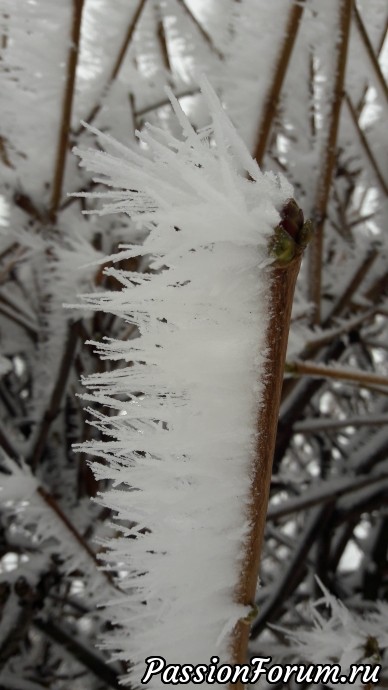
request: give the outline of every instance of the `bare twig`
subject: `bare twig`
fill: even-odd
[[[334,305],[323,324],[324,327],[328,326],[331,321],[342,313],[349,304],[354,295],[376,260],[379,252],[375,249],[371,249],[367,254],[365,258],[355,271],[344,291]]]
[[[388,195],[388,186],[384,178],[367,140],[366,136],[359,123],[356,111],[348,94],[345,92],[345,99],[354,125],[364,150],[380,185],[385,194]]]
[[[164,98],[143,108],[135,111],[134,115],[136,119],[140,119],[158,109],[167,106],[171,106],[171,102],[169,98]],[[183,98],[198,95],[200,92],[199,88],[193,87],[174,94],[177,99],[179,100]]]
[[[295,376],[310,376],[327,379],[331,378],[340,381],[347,381],[358,384],[368,384],[384,386],[388,386],[388,377],[361,371],[353,371],[341,368],[332,368],[328,366],[316,364],[312,362],[298,362],[293,362],[287,363],[285,368],[286,372]]]
[[[336,146],[340,115],[340,111],[342,99],[349,40],[351,13],[354,0],[341,0],[339,11],[340,15],[339,28],[341,37],[337,55],[336,73],[333,86],[331,110],[329,118],[327,139],[325,145],[323,161],[320,167],[318,184],[314,206],[315,235],[310,247],[309,266],[309,297],[314,306],[313,323],[319,324],[321,320],[321,294],[323,239],[323,233],[332,178],[336,156]]]
[[[84,119],[89,125],[93,122],[98,114],[101,110],[103,104],[102,101],[103,96],[107,93],[114,80],[115,80],[120,70],[126,54],[130,45],[139,20],[146,2],[148,0],[140,0],[136,10],[128,26],[124,39],[110,73],[101,97],[98,103],[97,102]],[[83,130],[82,126],[73,132],[77,138]]]
[[[361,39],[364,45],[378,82],[388,103],[388,88],[378,60],[375,53],[364,24],[360,14],[355,3],[353,8],[356,25],[360,34]]]
[[[63,355],[58,374],[58,377],[53,389],[45,412],[39,426],[29,461],[33,469],[36,469],[42,457],[52,422],[57,416],[72,366],[79,335],[79,330],[78,323],[74,323],[69,329],[68,340]]]
[[[304,0],[301,2],[292,4],[287,22],[286,35],[279,54],[271,86],[266,99],[262,114],[257,136],[257,142],[253,156],[261,166],[267,146],[269,136],[276,112],[282,88],[297,35],[304,8]]]
[[[335,481],[329,481],[325,483],[320,482],[317,489],[306,490],[303,495],[284,501],[278,505],[275,505],[269,509],[267,519],[273,521],[296,512],[303,511],[319,504],[324,504],[340,497],[372,485],[380,483],[388,478],[388,473],[383,473],[376,476],[366,476],[346,478],[343,480],[336,478]]]
[[[211,37],[203,27],[187,5],[185,0],[177,0],[178,3],[189,18],[196,27],[200,33],[202,37],[213,52],[217,55],[220,60],[223,60],[224,57],[221,51],[215,46],[213,41]]]
[[[329,418],[327,419],[319,417],[315,418],[308,418],[296,423],[293,428],[295,433],[311,434],[322,432],[330,432],[334,430],[353,426],[357,427],[364,426],[372,426],[388,425],[388,414],[375,415],[361,416],[357,415],[348,417],[343,419],[339,419]]]
[[[55,166],[50,208],[50,219],[54,223],[60,201],[66,162],[66,155],[68,147],[68,138],[70,126],[75,84],[75,80],[78,57],[81,28],[82,13],[84,0],[73,0],[73,17],[67,71],[66,84],[63,101],[62,112]]]
[[[328,503],[314,509],[300,538],[299,544],[295,550],[289,563],[276,585],[275,589],[271,597],[267,599],[263,607],[261,608],[259,616],[252,628],[252,638],[256,638],[267,623],[275,618],[282,609],[286,600],[296,588],[302,579],[307,568],[307,557],[318,536],[330,517],[333,509],[332,503]]]
[[[60,623],[52,620],[40,618],[35,618],[33,623],[36,628],[62,647],[83,666],[89,669],[105,686],[119,690],[122,687],[119,682],[119,677],[118,673],[93,651],[71,631],[65,628],[62,621]]]
[[[381,33],[376,53],[377,58],[379,58],[383,50],[388,30],[388,18]],[[365,104],[365,101],[368,90],[368,84],[365,84],[362,95],[357,105],[356,111],[359,116],[362,111]]]
[[[167,72],[171,73],[171,66],[167,39],[165,29],[163,13],[160,1],[157,6],[155,4],[156,15],[156,34],[159,46],[163,65]]]

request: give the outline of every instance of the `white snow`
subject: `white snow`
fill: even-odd
[[[269,280],[267,239],[278,220],[278,209],[293,192],[284,180],[261,172],[230,123],[210,86],[203,80],[202,91],[213,119],[214,137],[209,144],[209,133],[196,133],[171,95],[172,103],[182,128],[181,140],[151,126],[141,134],[143,149],[128,149],[108,139],[118,155],[77,150],[83,164],[113,189],[105,194],[109,203],[99,213],[124,211],[151,231],[141,247],[132,245],[117,256],[152,255],[155,272],[144,274],[109,269],[122,283],[122,291],[86,295],[85,300],[93,308],[118,314],[139,328],[138,338],[121,342],[107,338],[94,345],[102,357],[122,361],[121,369],[93,375],[85,382],[91,388],[91,398],[110,408],[111,417],[97,413],[95,422],[111,439],[84,444],[83,449],[103,459],[92,466],[98,478],[110,478],[113,483],[98,499],[118,515],[122,537],[110,542],[107,560],[128,574],[119,582],[126,595],[109,606],[109,617],[121,627],[105,639],[105,645],[133,664],[130,681],[138,682],[144,673],[146,656],[162,655],[171,663],[208,663],[212,653],[229,662],[230,633],[236,621],[247,612],[234,602],[247,526],[247,504],[265,362]],[[157,679],[149,687],[160,687]]]

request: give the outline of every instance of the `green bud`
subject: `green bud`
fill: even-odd
[[[311,220],[306,220],[306,221],[301,229],[298,233],[296,239],[297,244],[304,249],[308,244],[312,238],[314,233],[314,228],[313,224]]]
[[[269,246],[270,253],[276,260],[279,264],[284,265],[288,264],[294,257],[296,252],[296,246],[295,242],[285,230],[281,227],[277,226],[274,231],[274,236],[271,238]]]
[[[255,606],[252,606],[250,611],[246,617],[242,620],[246,623],[251,624],[257,616],[259,611],[259,607],[257,605],[253,605]]]

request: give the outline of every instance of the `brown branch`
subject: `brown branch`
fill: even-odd
[[[252,480],[248,510],[250,528],[245,544],[239,583],[236,594],[237,603],[252,607],[254,603],[265,524],[272,468],[283,375],[294,290],[301,260],[301,254],[285,266],[269,268],[272,273],[269,298],[270,321],[267,334],[267,344],[268,356],[265,379],[264,393],[258,420],[258,438],[256,455],[251,472]],[[250,625],[248,619],[242,619],[236,625],[233,633],[232,644],[233,663],[245,663]]]
[[[282,574],[271,597],[267,599],[263,607],[261,608],[259,616],[252,628],[252,639],[256,638],[267,623],[271,621],[281,612],[286,601],[295,590],[303,578],[308,567],[307,557],[310,551],[332,514],[333,508],[333,503],[328,503],[314,509],[308,521],[300,538],[298,546],[294,549],[292,557],[288,565],[286,565]]]
[[[349,222],[348,226],[351,228],[355,227],[358,225],[363,224],[371,220],[377,216],[377,212],[373,212],[363,216],[361,216]]]
[[[320,349],[329,344],[334,340],[347,333],[349,333],[355,330],[367,320],[373,318],[376,314],[378,307],[372,307],[367,311],[342,323],[338,328],[332,328],[324,332],[319,336],[317,336],[309,341],[307,341],[303,350],[297,358],[302,360],[309,359],[314,355],[318,353]]]
[[[375,249],[371,249],[359,267],[357,267],[355,273],[354,273],[344,291],[332,308],[328,316],[323,323],[324,328],[328,326],[333,319],[341,314],[349,304],[356,291],[368,273],[378,256],[378,251]]]
[[[66,529],[70,532],[81,547],[99,568],[99,564],[95,553],[73,524],[68,517],[63,511],[53,496],[46,491],[42,486],[38,486],[36,491],[45,503],[56,515],[61,522],[65,525]],[[107,576],[107,573],[101,572],[102,576]]]
[[[59,520],[72,535],[81,548],[95,564],[99,570],[102,577],[112,586],[119,591],[120,591],[119,587],[115,584],[111,573],[101,569],[96,553],[92,550],[87,541],[80,533],[52,495],[42,486],[38,486],[36,490],[38,494],[44,502],[55,514]]]
[[[335,487],[331,481],[325,483],[320,482],[316,491],[313,489],[304,491],[303,495],[285,501],[269,509],[267,519],[272,521],[309,508],[321,504],[325,504],[348,494],[369,486],[380,483],[388,478],[388,473],[383,473],[376,476],[369,476],[353,477],[344,481],[337,479]],[[387,416],[385,422],[387,424]]]
[[[171,106],[171,102],[169,98],[164,98],[159,101],[136,111],[135,111],[134,115],[136,119],[142,118],[157,109],[167,106]],[[200,92],[199,88],[191,88],[183,91],[178,94],[174,94],[178,101],[182,98],[198,95]]]
[[[337,55],[336,71],[333,89],[331,111],[329,118],[328,135],[325,144],[325,155],[319,173],[319,178],[314,207],[315,235],[310,247],[309,266],[309,298],[314,306],[313,323],[319,324],[321,320],[321,292],[322,270],[323,238],[324,225],[336,156],[336,146],[339,124],[349,40],[351,15],[353,0],[341,0],[339,26],[341,39]]]
[[[19,463],[20,455],[17,449],[13,445],[9,437],[9,432],[5,431],[7,430],[0,425],[0,445],[3,449],[8,457]]]
[[[254,152],[254,157],[260,165],[262,164],[270,133],[272,124],[274,120],[282,88],[289,64],[304,9],[304,0],[302,2],[293,4],[288,17],[285,40],[281,47],[272,82],[264,106],[257,136],[257,142]]]
[[[388,88],[377,58],[360,14],[355,3],[354,4],[353,10],[357,27],[359,31],[361,39],[364,45],[374,71],[378,82],[388,103]]]
[[[156,35],[159,46],[163,64],[166,71],[170,73],[172,72],[171,67],[167,38],[164,23],[163,11],[159,0],[157,7],[155,4],[156,20]]]
[[[74,633],[74,631],[67,630],[63,625],[63,621],[54,621],[49,619],[35,618],[33,624],[38,630],[46,635],[57,644],[66,649],[67,653],[77,660],[81,665],[87,669],[104,684],[104,687],[111,687],[119,690],[123,687],[119,682],[119,676],[101,657],[97,656],[95,651],[91,651]]]
[[[387,196],[388,194],[388,186],[384,179],[374,155],[373,154],[366,137],[364,132],[361,128],[358,119],[356,111],[354,107],[348,94],[345,92],[345,99],[353,122],[363,148],[374,171],[377,179],[382,189]]]
[[[12,163],[9,157],[7,149],[6,140],[3,136],[0,136],[0,159],[6,167],[13,169],[15,167]]]
[[[340,381],[347,381],[358,384],[369,384],[381,386],[388,386],[388,377],[361,371],[350,371],[346,369],[336,368],[332,368],[328,366],[316,364],[312,362],[297,362],[286,363],[286,372],[296,376],[310,376],[327,379],[331,378]]]
[[[187,5],[185,0],[177,0],[177,2],[196,27],[200,33],[202,37],[213,52],[217,55],[220,60],[224,60],[224,56],[222,53],[215,45],[211,37],[198,20]]]
[[[2,315],[22,328],[23,328],[33,341],[37,341],[37,330],[33,326],[28,323],[20,316],[8,310],[6,306],[0,305],[0,312]],[[0,297],[0,301],[3,299]]]
[[[84,0],[73,0],[73,15],[71,35],[67,69],[66,84],[64,94],[56,158],[50,206],[50,221],[55,222],[57,212],[60,202],[66,162],[66,156],[68,148],[68,141],[75,87],[75,81],[79,50],[82,14]]]
[[[58,414],[69,376],[72,366],[79,335],[79,330],[78,323],[74,323],[69,329],[68,338],[59,369],[57,380],[52,391],[47,407],[40,424],[29,460],[32,468],[36,469],[39,464],[43,454],[50,429],[52,423]]]
[[[388,414],[378,414],[374,415],[362,416],[357,415],[341,419],[316,417],[318,418],[308,418],[296,423],[293,428],[294,433],[311,434],[322,432],[330,432],[334,430],[354,426],[358,427],[363,426],[379,426],[388,424]]]
[[[108,78],[99,102],[95,104],[88,114],[84,119],[89,125],[93,122],[103,106],[102,98],[108,91],[113,82],[116,78],[121,68],[122,64],[135,32],[137,25],[146,2],[146,0],[140,0],[136,10],[130,22],[125,36],[123,42]],[[81,125],[77,130],[74,131],[74,135],[78,137],[84,129]]]
[[[378,59],[382,52],[385,42],[386,37],[388,30],[388,18],[381,33],[376,53]],[[359,117],[365,105],[365,101],[368,91],[369,86],[367,82],[364,87],[362,95],[358,103],[356,109]]]

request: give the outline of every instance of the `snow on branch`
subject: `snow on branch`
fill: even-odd
[[[93,344],[101,357],[121,362],[120,368],[90,376],[85,382],[91,392],[87,397],[110,409],[107,416],[94,412],[94,423],[108,440],[84,443],[81,449],[98,457],[92,467],[98,479],[111,479],[110,488],[99,496],[101,503],[114,511],[121,536],[107,543],[106,561],[121,571],[120,588],[128,594],[109,606],[110,619],[118,625],[115,634],[107,636],[104,643],[117,657],[131,662],[131,680],[138,682],[143,674],[145,657],[158,654],[176,663],[205,663],[213,653],[223,661],[230,660],[231,633],[237,621],[249,613],[249,608],[236,603],[236,590],[242,566],[244,541],[249,529],[248,507],[252,465],[257,442],[257,420],[261,403],[266,355],[266,331],[269,320],[268,295],[270,282],[268,240],[279,220],[279,211],[293,191],[286,181],[269,173],[263,174],[236,133],[209,85],[203,80],[202,91],[212,118],[212,130],[195,132],[171,93],[171,102],[182,129],[182,139],[149,125],[139,136],[141,147],[131,149],[92,129],[110,153],[75,149],[83,165],[111,189],[101,194],[107,201],[99,213],[124,212],[149,233],[142,246],[124,246],[116,258],[146,255],[152,257],[148,274],[107,268],[121,283],[122,291],[85,295],[86,302],[93,308],[110,312],[137,326],[139,336],[123,342],[106,337]]]

